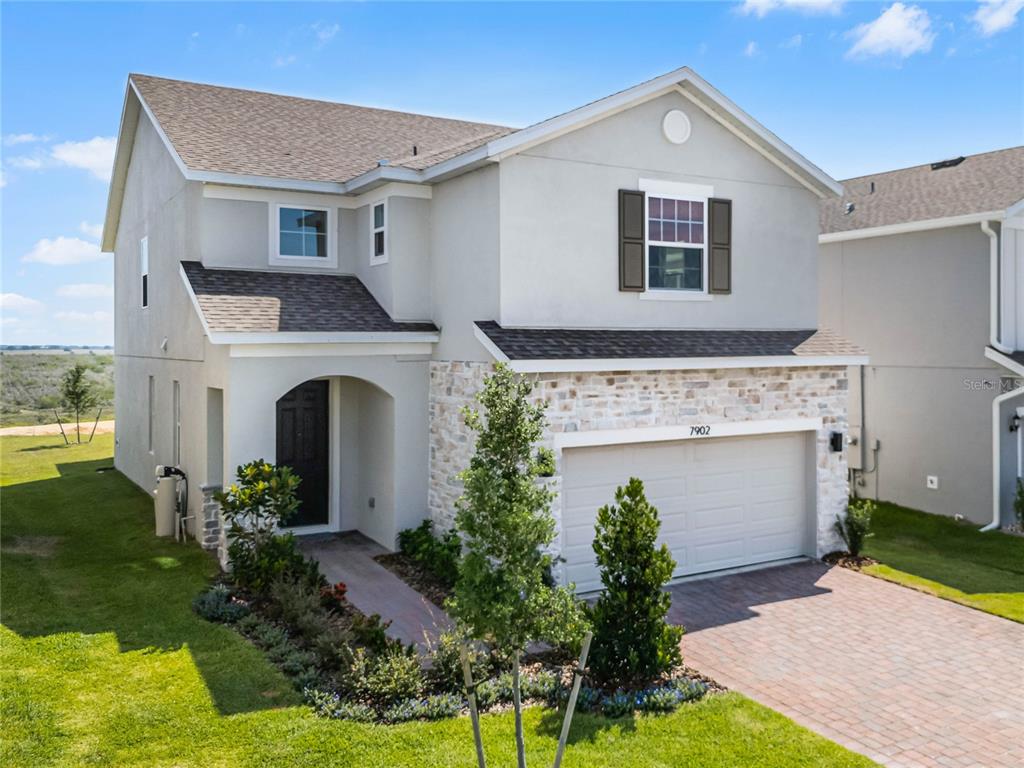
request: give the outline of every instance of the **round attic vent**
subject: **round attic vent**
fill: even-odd
[[[689,138],[691,134],[691,124],[689,119],[685,113],[679,110],[671,110],[663,117],[662,129],[665,136],[668,141],[677,145],[685,143]]]

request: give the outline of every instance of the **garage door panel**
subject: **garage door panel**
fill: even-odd
[[[648,500],[658,509],[661,526],[659,542],[668,545],[678,566],[674,575],[680,576],[803,555],[807,540],[808,515],[806,507],[806,443],[803,433],[752,437],[715,438],[602,447],[566,449],[563,455],[563,554],[569,579],[582,591],[600,587],[591,545],[597,508],[613,501],[615,488],[634,476],[644,481]]]

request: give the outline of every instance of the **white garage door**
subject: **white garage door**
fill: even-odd
[[[582,593],[601,588],[592,547],[597,508],[613,501],[615,488],[634,476],[643,480],[648,499],[658,510],[661,523],[660,540],[668,545],[676,561],[675,577],[784,559],[807,553],[811,536],[806,504],[808,455],[805,433],[660,442],[564,449],[563,456],[563,549],[568,577]]]

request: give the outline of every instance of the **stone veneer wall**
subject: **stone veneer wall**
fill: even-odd
[[[844,512],[848,496],[846,453],[831,453],[828,442],[831,430],[847,432],[848,384],[846,367],[783,368],[536,374],[535,399],[548,400],[548,426],[542,443],[552,448],[554,433],[759,420],[821,417],[823,424],[816,437],[817,556],[842,546],[832,527],[837,515]],[[465,426],[460,409],[474,403],[484,375],[492,369],[491,364],[448,361],[430,362],[430,475],[429,508],[433,521],[444,530],[452,526],[454,504],[463,490],[455,475],[468,465],[472,450],[472,435]],[[559,455],[552,489],[561,490],[561,459]],[[551,511],[560,524],[560,497],[556,497]]]

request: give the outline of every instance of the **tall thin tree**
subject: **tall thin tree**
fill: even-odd
[[[477,398],[483,410],[464,409],[465,422],[476,434],[475,452],[468,468],[460,474],[465,490],[457,505],[456,526],[463,538],[464,556],[450,611],[472,636],[492,644],[512,660],[517,758],[519,768],[525,768],[519,661],[529,643],[540,640],[565,644],[578,643],[587,626],[583,612],[570,589],[548,586],[545,579],[553,560],[545,551],[555,536],[555,524],[550,508],[553,494],[541,477],[547,470],[550,458],[535,449],[545,426],[544,405],[530,402],[532,384],[500,363],[486,380]]]
[[[95,406],[98,400],[93,385],[89,380],[86,375],[88,369],[80,363],[76,363],[62,376],[61,389],[62,399],[66,408],[74,412],[76,424],[76,442],[81,444],[80,423],[80,417],[82,412]]]

